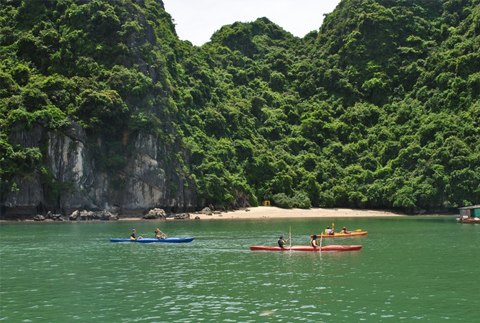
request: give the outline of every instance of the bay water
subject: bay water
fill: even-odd
[[[199,221],[147,221],[32,223],[0,223],[0,321],[11,322],[310,322],[339,322],[354,321],[377,322],[478,322],[480,318],[480,225],[458,224],[452,216],[403,217],[381,218],[342,218]],[[336,230],[344,226],[351,230],[362,229],[369,232],[366,237],[323,239],[322,244],[361,244],[363,249],[351,252],[275,252],[249,251],[250,245],[275,245],[280,234],[288,238],[290,230],[294,246],[308,244],[309,235],[319,232],[334,222]],[[110,243],[110,238],[128,237],[134,227],[140,235],[151,238],[156,227],[171,236],[195,236],[194,242],[182,244]]]

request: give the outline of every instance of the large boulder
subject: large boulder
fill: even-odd
[[[147,214],[142,217],[145,219],[155,219],[162,218],[162,219],[166,218],[166,213],[163,209],[157,208],[156,208],[149,210],[149,212]]]
[[[80,215],[80,211],[76,210],[72,212],[69,216],[69,220],[74,221],[76,221]]]
[[[35,222],[36,221],[40,221],[39,222],[41,221],[45,221],[45,217],[42,215],[37,215],[33,218]]]
[[[190,219],[190,214],[188,213],[182,213],[178,214],[175,214],[174,219],[180,220],[189,219]]]

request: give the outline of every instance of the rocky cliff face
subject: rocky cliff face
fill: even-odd
[[[0,23],[2,52],[0,66],[0,83],[9,85],[0,90],[0,116],[2,120],[0,132],[0,165],[7,165],[0,173],[0,217],[14,217],[52,212],[67,215],[77,209],[113,211],[120,214],[139,214],[157,206],[168,211],[189,211],[196,208],[196,186],[185,173],[186,157],[178,136],[171,125],[175,116],[168,101],[173,97],[175,79],[170,73],[177,75],[176,51],[179,44],[171,17],[165,11],[162,1],[131,0],[122,2],[107,0],[102,1],[31,2],[10,2],[0,9],[0,18],[9,17],[7,25]]]
[[[120,204],[125,212],[130,212],[155,206],[159,206],[164,209],[173,211],[184,210],[193,210],[196,206],[196,195],[193,183],[188,181],[185,177],[181,175],[180,166],[173,157],[176,153],[176,149],[171,149],[153,135],[140,133],[134,140],[134,154],[127,167],[124,175],[125,183],[125,188],[122,192]]]
[[[91,139],[79,125],[74,123],[70,129],[64,133],[56,132],[49,132],[38,126],[32,130],[16,132],[12,140],[25,147],[39,147],[45,151],[44,169],[22,178],[16,178],[18,190],[4,196],[2,216],[7,217],[23,215],[27,216],[50,211],[67,215],[77,209],[98,210],[109,210],[120,214],[139,215],[154,207],[159,207],[169,211],[190,211],[196,208],[196,193],[193,184],[180,174],[181,167],[175,159],[170,157],[175,152],[153,135],[140,133],[131,138],[133,150],[125,154],[127,161],[126,166],[118,172],[114,173],[99,169],[94,150],[102,146],[101,138]]]

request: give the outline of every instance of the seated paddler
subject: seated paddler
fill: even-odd
[[[277,242],[279,247],[283,249],[284,249],[286,244],[288,240],[285,240],[283,236],[280,236]]]
[[[134,229],[133,228],[132,233],[130,236],[130,240],[137,240],[136,233],[136,229]]]
[[[314,234],[311,239],[310,242],[310,243],[313,248],[317,248],[318,247],[317,242],[317,238],[318,238],[316,234]]]
[[[155,238],[160,239],[164,239],[168,236],[160,230],[161,229],[157,227],[155,230]]]

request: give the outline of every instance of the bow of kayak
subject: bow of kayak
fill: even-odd
[[[190,242],[194,240],[194,237],[172,237],[168,238],[161,239],[153,238],[141,238],[134,240],[132,240],[128,238],[113,238],[109,240],[112,242],[126,242],[147,243],[186,243]]]
[[[328,251],[351,251],[360,250],[362,247],[362,245],[329,245],[315,248],[311,246],[306,245],[304,246],[293,246],[289,247],[281,248],[277,246],[251,246],[249,250],[256,251],[307,251],[311,252]]]

